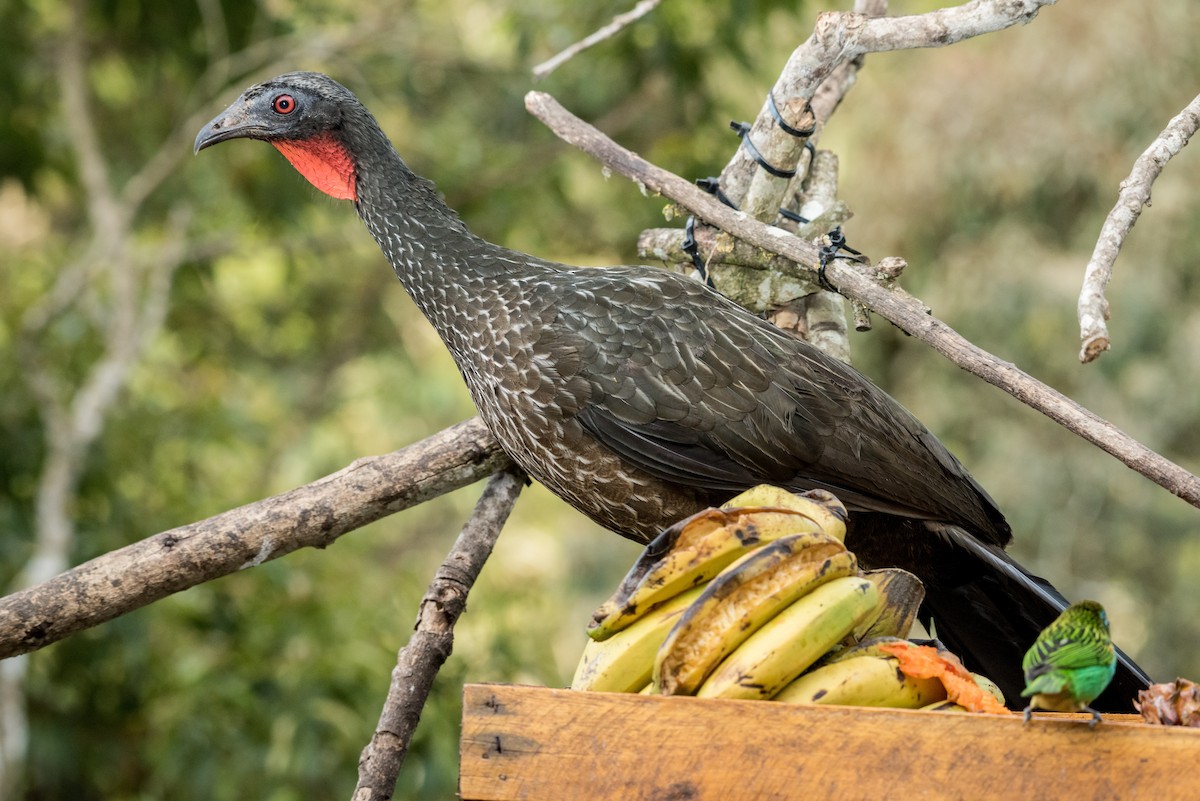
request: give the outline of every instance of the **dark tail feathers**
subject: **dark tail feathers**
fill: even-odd
[[[958,527],[928,524],[958,556],[953,571],[938,570],[939,575],[926,579],[927,597],[921,614],[927,625],[930,617],[937,637],[965,660],[968,668],[988,676],[1000,686],[1011,709],[1022,709],[1027,701],[1019,696],[1024,684],[1020,661],[1037,636],[1069,603],[1047,580],[1030,574],[999,548],[987,545]],[[1112,683],[1091,706],[1103,712],[1131,712],[1138,692],[1151,684],[1148,675],[1118,648],[1118,666]]]

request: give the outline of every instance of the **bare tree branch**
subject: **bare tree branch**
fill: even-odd
[[[1033,21],[1043,6],[1056,4],[1057,0],[971,0],[960,5],[915,15],[896,17],[869,17],[858,20],[850,19],[856,15],[829,11],[819,16],[812,40],[818,41],[817,51],[825,53],[839,53],[836,62],[856,58],[867,53],[922,48],[944,47],[971,38]],[[803,59],[821,70],[819,62],[829,60],[814,53],[816,59]],[[842,16],[843,20],[825,19]]]
[[[1092,362],[1111,346],[1106,322],[1109,318],[1109,306],[1104,292],[1112,276],[1113,267],[1122,246],[1145,206],[1150,206],[1152,185],[1170,160],[1184,148],[1200,126],[1200,96],[1196,96],[1166,127],[1146,150],[1137,159],[1130,174],[1120,185],[1117,203],[1106,218],[1085,272],[1077,309],[1081,330],[1080,362]]]
[[[653,10],[660,4],[662,0],[640,0],[634,8],[629,11],[614,17],[610,23],[533,68],[532,72],[535,80],[543,79],[568,60],[584,50],[612,37]]]
[[[201,521],[165,531],[96,558],[40,584],[0,599],[0,658],[30,652],[197,584],[269,561],[303,547],[324,548],[344,534],[383,517],[471,483],[507,465],[508,459],[479,419],[473,418],[396,452],[357,460],[341,471],[285,493],[240,507]]]
[[[844,296],[860,302],[911,335],[930,345],[956,364],[1000,388],[1122,461],[1129,467],[1200,508],[1200,479],[1168,460],[1052,388],[969,342],[947,325],[928,314],[927,308],[913,297],[879,279],[874,269],[834,260],[826,269],[826,280]],[[751,244],[817,271],[816,247],[776,227],[765,225],[720,203],[688,181],[655,166],[617,144],[563,108],[548,94],[533,91],[526,95],[526,108],[563,140],[583,150],[612,169],[682,205],[698,217]]]
[[[845,64],[852,64],[868,53],[943,46],[1031,21],[1043,5],[1053,4],[1056,0],[975,0],[958,6],[910,16],[894,17],[874,16],[884,10],[877,1],[861,0],[853,12],[823,12],[817,19],[812,35],[791,54],[770,94],[790,127],[803,127],[802,111],[817,93],[819,87]],[[750,214],[759,219],[773,218],[789,179],[766,174],[742,147],[721,175],[721,188]],[[768,96],[747,136],[770,163],[784,171],[796,168],[805,144],[785,131],[771,113]],[[822,121],[827,120],[845,90],[853,81],[853,71],[844,70],[830,82],[829,94],[822,100]]]
[[[392,798],[397,779],[422,710],[438,672],[452,652],[455,624],[465,608],[468,594],[478,577],[527,478],[520,468],[512,465],[492,476],[473,513],[433,578],[420,604],[414,635],[400,651],[377,727],[359,762],[359,778],[353,797],[354,801],[386,801]]]

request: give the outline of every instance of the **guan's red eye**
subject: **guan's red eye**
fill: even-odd
[[[286,94],[282,94],[275,97],[272,103],[273,110],[277,113],[286,115],[291,113],[295,110],[297,103],[291,95]]]

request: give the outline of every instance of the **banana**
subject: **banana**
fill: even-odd
[[[818,489],[795,493],[782,488],[766,484],[762,484],[749,489],[722,505],[722,509],[727,511],[739,508],[771,507],[791,510],[803,514],[816,522],[822,530],[841,540],[845,539],[847,511],[842,503],[830,492]]]
[[[875,584],[882,598],[877,614],[860,623],[851,634],[852,641],[859,642],[879,637],[907,637],[916,621],[919,608],[924,599],[925,591],[920,579],[908,571],[894,567],[868,571],[863,576]]]
[[[1001,706],[1005,705],[1005,699],[1003,693],[998,685],[988,677],[981,674],[972,672],[972,676],[978,686],[992,695],[998,701]]]
[[[947,696],[944,686],[937,678],[915,679],[902,674],[895,658],[868,654],[851,657],[827,664],[800,676],[785,687],[775,696],[775,700],[798,704],[819,704],[906,708],[922,708],[937,702],[944,702]]]
[[[665,530],[648,545],[613,595],[596,610],[588,627],[588,635],[595,640],[603,640],[625,627],[659,603],[712,578],[733,562],[764,543],[792,534],[823,531],[840,541],[845,533],[845,509],[829,493],[814,491],[817,500],[763,485],[734,499],[738,503],[759,499],[785,505],[766,507],[733,507],[705,510]]]
[[[825,582],[784,609],[768,623],[753,633],[722,662],[698,690],[697,696],[753,699],[773,697],[832,647],[841,641],[856,625],[873,612],[880,599],[875,583],[857,576],[846,576]],[[682,618],[675,628],[684,624]]]
[[[665,602],[641,617],[628,627],[602,642],[588,639],[571,684],[571,689],[604,692],[637,692],[649,686],[656,652],[659,646],[671,628],[694,600],[701,594],[703,587],[697,587]]]
[[[750,552],[718,575],[671,629],[659,650],[654,665],[654,683],[664,695],[693,693],[716,666],[754,632],[790,604],[827,582],[854,575],[858,569],[856,559],[838,539],[820,532],[807,532],[786,536]]]

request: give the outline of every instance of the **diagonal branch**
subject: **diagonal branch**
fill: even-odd
[[[1193,505],[1200,507],[1200,478],[1158,454],[1082,406],[1012,365],[977,347],[941,321],[931,316],[923,305],[914,298],[877,280],[875,268],[852,266],[836,259],[828,267],[824,276],[842,295],[860,302],[907,333],[928,344],[956,364],[1000,388],[1110,454],[1130,467]],[[526,108],[562,139],[643,186],[667,196],[707,222],[751,244],[807,267],[817,276],[817,247],[780,229],[759,222],[729,208],[684,179],[647,162],[564,109],[548,94],[533,91],[526,95]]]
[[[544,78],[568,60],[584,50],[612,37],[656,8],[663,0],[640,0],[634,8],[627,12],[615,16],[611,22],[586,37],[563,50],[551,58],[533,68],[532,72],[535,80],[540,80]]]
[[[452,652],[455,624],[465,608],[468,594],[477,579],[526,480],[525,472],[511,465],[492,476],[468,521],[432,580],[420,605],[414,633],[408,643],[400,649],[378,725],[359,762],[359,780],[352,798],[356,801],[386,801],[392,798],[398,775],[436,675]]]
[[[1090,260],[1086,268],[1078,304],[1078,313],[1082,341],[1080,361],[1088,364],[1111,346],[1106,321],[1109,317],[1109,308],[1104,292],[1112,276],[1113,267],[1122,246],[1145,206],[1150,206],[1152,184],[1159,176],[1169,160],[1179,153],[1200,127],[1200,96],[1197,96],[1175,117],[1135,162],[1130,175],[1121,183],[1117,202],[1105,220]]]
[[[288,492],[152,536],[96,558],[40,584],[0,599],[0,658],[30,652],[195,585],[257,565],[304,547],[326,547],[344,534],[386,516],[471,483],[507,465],[508,460],[480,420],[475,417],[394,453],[359,459],[338,472]]]

